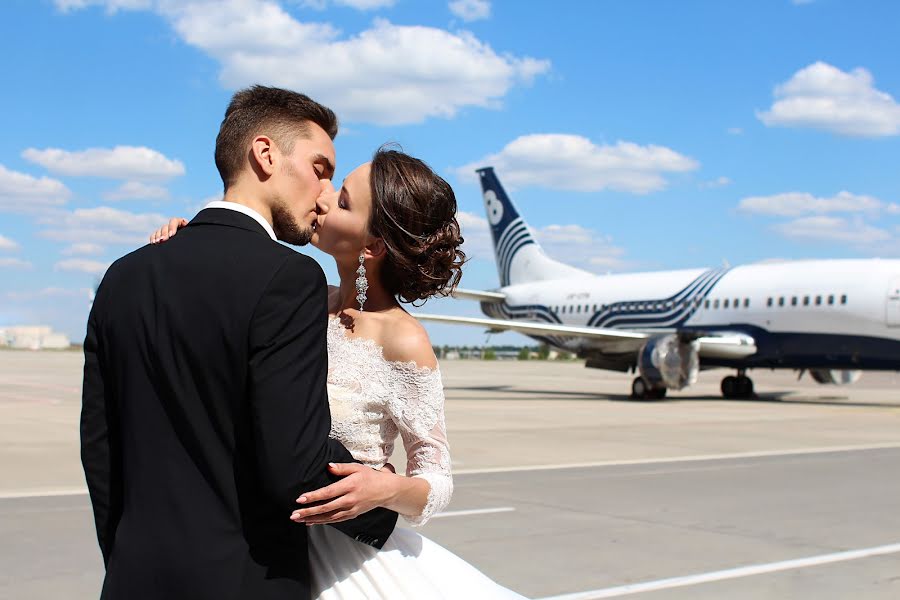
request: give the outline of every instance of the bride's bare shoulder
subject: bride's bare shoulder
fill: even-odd
[[[418,367],[436,368],[438,364],[427,332],[419,321],[404,311],[398,311],[385,321],[382,337],[382,345],[385,358],[390,361],[399,362],[415,362]]]

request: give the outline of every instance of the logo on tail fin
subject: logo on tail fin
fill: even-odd
[[[511,284],[510,271],[513,260],[521,249],[530,245],[538,246],[527,225],[519,215],[496,176],[492,167],[477,170],[481,180],[486,213],[490,224],[501,287]]]

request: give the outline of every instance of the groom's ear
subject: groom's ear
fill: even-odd
[[[273,175],[275,168],[274,143],[268,136],[260,135],[252,139],[250,158],[254,171],[263,174],[267,177]]]
[[[370,238],[370,243],[366,247],[366,255],[372,258],[382,258],[386,253],[386,246],[382,238]]]

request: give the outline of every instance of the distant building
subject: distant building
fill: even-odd
[[[63,334],[55,332],[48,326],[14,326],[12,327],[0,327],[0,347],[8,347],[18,349],[40,350],[45,349],[66,349],[70,347],[70,340]]]

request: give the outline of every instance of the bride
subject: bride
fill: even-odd
[[[425,329],[400,306],[449,292],[459,281],[464,257],[453,189],[423,162],[399,151],[382,148],[347,177],[338,191],[326,180],[317,202],[318,216],[311,243],[335,259],[341,284],[329,287],[328,359],[328,391],[332,422],[331,436],[341,442],[359,463],[331,465],[330,470],[343,479],[322,489],[302,492],[292,519],[309,527],[313,597],[321,600],[430,599],[523,599],[520,595],[502,587],[451,552],[409,529],[397,528],[380,551],[323,525],[350,519],[379,505],[397,512],[413,527],[421,526],[449,503],[453,488],[443,406],[444,400],[440,370]],[[407,455],[406,477],[392,473],[386,465],[399,435]],[[188,222],[174,218],[151,236],[151,243],[164,242]]]

